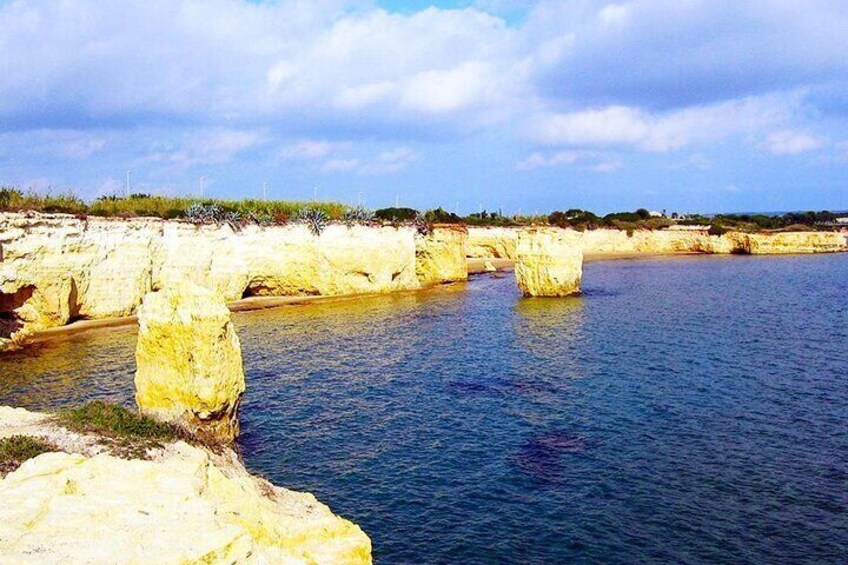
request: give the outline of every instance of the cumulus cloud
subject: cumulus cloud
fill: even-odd
[[[217,129],[210,130],[197,130],[186,136],[177,147],[166,146],[149,154],[146,158],[151,161],[162,161],[182,168],[186,168],[198,165],[212,165],[228,162],[240,153],[261,144],[266,141],[266,136],[258,132]]]
[[[844,61],[848,59],[848,43],[842,39],[848,34],[848,5],[838,0],[811,0],[807,2],[775,2],[768,0],[754,0],[729,4],[710,0],[671,2],[667,0],[627,0],[613,4],[605,0],[568,3],[552,1],[540,3],[533,12],[525,29],[542,38],[564,38],[568,45],[554,57],[540,58],[536,66],[537,83],[543,95],[553,99],[579,100],[588,105],[618,105],[645,107],[655,111],[705,104],[775,90],[792,90],[808,84],[823,84],[844,78]]]
[[[543,115],[532,119],[528,126],[528,135],[537,142],[548,145],[585,146],[628,146],[646,151],[663,152],[675,150],[698,143],[720,140],[733,135],[758,132],[764,128],[788,121],[798,110],[801,98],[798,94],[787,96],[774,96],[752,97],[709,105],[691,107],[663,113],[652,113],[636,107],[617,106]]]
[[[329,173],[352,172],[362,175],[375,175],[395,173],[403,170],[417,159],[417,155],[409,148],[404,146],[399,146],[394,148],[380,152],[375,156],[366,158],[352,157],[341,157],[329,159],[322,164],[322,171]]]
[[[501,152],[529,156],[515,167],[520,170],[561,167],[600,172],[616,171],[642,153],[707,152],[716,167],[686,166],[690,170],[719,170],[725,142],[782,155],[797,155],[826,148],[843,153],[832,140],[845,139],[848,44],[848,4],[840,0],[717,2],[709,0],[599,0],[561,1],[479,0],[461,3],[466,8],[392,12],[372,0],[157,0],[32,2],[0,0],[0,126],[0,168],[20,180],[40,176],[41,169],[87,171],[90,179],[121,175],[113,170],[143,165],[168,186],[186,185],[200,167],[239,165],[250,173],[260,167],[288,178],[318,174],[361,176],[450,168],[452,159],[473,166]]]

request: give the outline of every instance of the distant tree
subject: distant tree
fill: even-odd
[[[418,214],[417,210],[411,208],[399,207],[388,207],[390,208],[379,209],[374,211],[374,216],[378,219],[388,221],[402,222],[415,220]]]

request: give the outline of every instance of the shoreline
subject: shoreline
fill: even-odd
[[[456,281],[452,282],[426,285],[416,289],[395,291],[388,293],[363,293],[328,296],[318,295],[290,296],[254,296],[240,299],[226,304],[232,313],[240,313],[319,303],[341,302],[385,295],[393,296],[418,293],[443,286],[463,283],[468,281]],[[124,327],[137,323],[137,317],[133,315],[128,317],[77,320],[66,325],[49,328],[35,332],[28,340],[28,344],[44,343],[54,339],[94,331],[106,331]],[[622,252],[624,253],[596,253],[584,254],[584,262],[590,262],[703,256],[711,256],[716,254],[692,252],[655,253]],[[499,258],[467,258],[469,277],[493,272],[510,272],[514,270],[515,260]],[[496,270],[492,271],[485,268],[485,263],[490,263]]]

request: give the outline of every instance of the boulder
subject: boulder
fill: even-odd
[[[179,424],[195,436],[221,441],[231,440],[238,435],[237,411],[245,386],[240,344],[230,317],[230,312],[221,297],[209,290],[191,283],[183,283],[146,295],[139,311],[139,331],[136,352],[137,370],[135,378],[137,404],[142,411],[161,420]]]
[[[554,297],[568,296],[579,293],[582,276],[583,253],[582,248],[582,234],[574,231],[555,228],[528,228],[520,231],[517,238],[515,274],[518,287],[525,296]]]

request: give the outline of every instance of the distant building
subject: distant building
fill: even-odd
[[[839,224],[848,225],[848,217],[838,217],[840,218],[836,218],[836,223]]]

